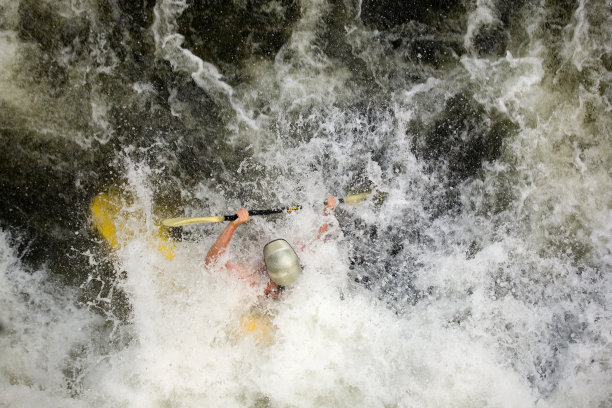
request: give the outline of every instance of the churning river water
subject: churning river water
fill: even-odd
[[[612,399],[612,6],[611,0],[460,0],[456,1],[382,0],[0,0],[0,407],[611,407]],[[253,219],[238,229],[226,257],[247,262],[261,258],[261,247],[275,237],[309,244],[300,256],[305,274],[277,300],[261,301],[261,286],[247,286],[218,267],[204,267],[205,253],[224,227],[219,223],[195,225],[172,231],[175,257],[168,260],[150,241],[163,217],[231,214],[239,208],[267,208],[301,203],[302,211]],[[112,192],[123,197],[122,220],[133,233],[112,250],[92,225],[89,204],[97,194]],[[322,221],[323,198],[372,190],[365,202],[336,208],[326,242],[313,240]],[[258,309],[271,327],[266,340],[241,330],[241,318]]]

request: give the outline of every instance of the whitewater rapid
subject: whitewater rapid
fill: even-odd
[[[547,2],[459,1],[445,4],[383,1],[301,1],[225,2],[162,0],[155,2],[1,0],[0,7],[0,133],[2,145],[0,235],[0,407],[349,407],[602,407],[612,405],[612,224],[611,7],[610,1]],[[264,276],[252,286],[231,276],[222,266],[204,266],[205,254],[224,226],[216,223],[173,230],[174,258],[168,260],[154,242],[160,221],[167,217],[230,214],[240,208],[268,208],[300,203],[302,210],[280,216],[254,217],[238,230],[223,260],[260,261],[263,244],[282,237],[298,247],[305,274],[276,301],[263,298]],[[121,248],[111,249],[93,226],[89,205],[95,194],[119,191],[124,199],[120,213],[127,235],[120,235]],[[331,219],[330,233],[325,241],[315,239],[322,221],[322,199],[367,190],[373,192],[363,203],[339,205]],[[243,319],[263,315],[269,336],[244,332]]]

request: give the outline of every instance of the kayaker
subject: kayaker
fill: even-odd
[[[267,273],[269,280],[264,293],[267,297],[276,298],[280,295],[285,286],[292,284],[299,276],[301,272],[301,266],[297,255],[289,243],[281,238],[267,243],[263,250],[265,267],[248,266],[243,264],[230,261],[226,263],[226,267],[230,273],[235,274],[238,278],[251,280],[253,285],[256,280],[256,276],[261,273]],[[227,248],[236,229],[241,225],[249,221],[250,217],[246,209],[242,208],[236,212],[237,219],[228,223],[216,241],[208,251],[205,261],[206,265],[214,264]],[[325,201],[323,214],[326,218],[337,205],[337,200],[333,197],[328,197]],[[317,239],[325,239],[325,234],[328,229],[327,221],[319,229]]]

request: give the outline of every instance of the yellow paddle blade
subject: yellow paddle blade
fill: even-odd
[[[152,232],[143,230],[137,231],[130,229],[128,216],[122,212],[123,201],[119,194],[109,193],[101,193],[94,197],[90,205],[90,211],[93,223],[99,233],[113,250],[119,249],[121,245],[120,240],[126,240],[133,239],[136,233],[147,234],[151,235],[149,241],[165,258],[170,260],[174,258],[174,243],[166,236],[161,228],[157,228]],[[137,218],[137,214],[131,216]]]
[[[225,216],[211,216],[209,217],[183,217],[171,218],[163,220],[162,224],[167,227],[177,227],[194,224],[201,223],[217,222],[221,222],[225,221]]]

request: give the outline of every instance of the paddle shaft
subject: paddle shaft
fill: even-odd
[[[272,209],[256,210],[248,210],[249,216],[253,216],[266,215],[276,214],[285,212],[289,213],[302,209],[301,205],[292,206],[288,207]],[[238,218],[236,214],[231,215],[224,215],[224,221],[232,221]]]

